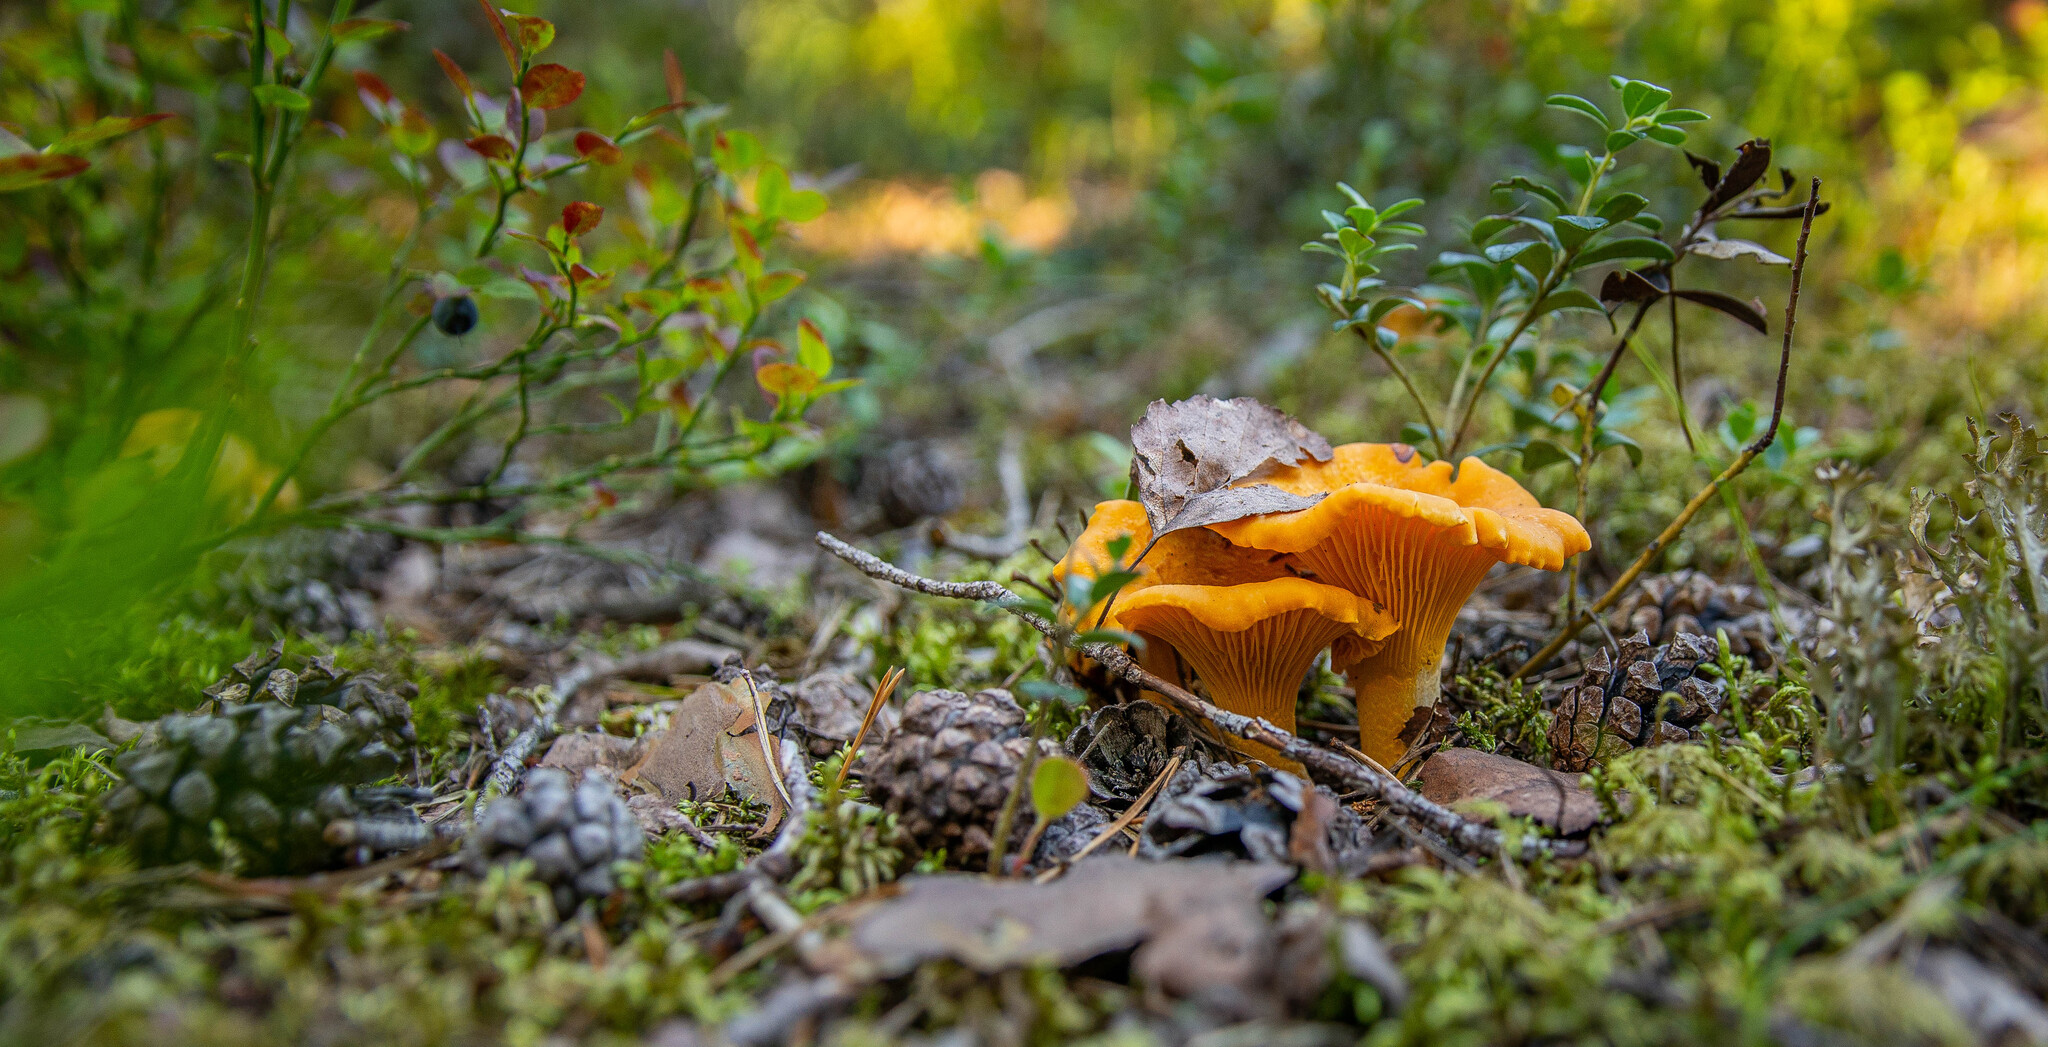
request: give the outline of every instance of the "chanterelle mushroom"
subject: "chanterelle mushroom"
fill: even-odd
[[[1293,576],[1235,585],[1158,584],[1128,594],[1118,599],[1116,613],[1126,627],[1166,640],[1193,669],[1218,705],[1241,714],[1263,718],[1285,730],[1294,730],[1296,698],[1302,679],[1316,656],[1339,637],[1350,637],[1369,651],[1397,630],[1399,625],[1373,602],[1340,588]],[[1232,741],[1238,749],[1267,762],[1299,771],[1299,766],[1259,744]]]
[[[1197,527],[1168,533],[1149,552],[1145,552],[1152,535],[1142,503],[1128,500],[1111,500],[1097,504],[1084,530],[1053,570],[1053,581],[1063,592],[1067,577],[1095,578],[1113,565],[1108,545],[1122,536],[1131,539],[1122,559],[1127,566],[1144,554],[1134,569],[1139,577],[1124,586],[1099,628],[1134,631],[1144,643],[1137,660],[1149,671],[1169,681],[1185,682],[1171,645],[1132,627],[1121,618],[1125,603],[1137,591],[1158,584],[1232,585],[1292,576],[1284,554],[1235,546],[1219,535]],[[1063,608],[1066,623],[1082,629],[1096,628],[1104,609],[1100,601],[1090,608]]]
[[[1489,569],[1500,561],[1557,571],[1568,557],[1591,547],[1585,528],[1569,514],[1545,508],[1514,480],[1476,458],[1465,458],[1455,477],[1450,462],[1423,462],[1413,449],[1401,444],[1351,444],[1337,447],[1328,462],[1309,462],[1261,479],[1298,494],[1327,493],[1320,503],[1302,511],[1270,514],[1210,525],[1233,543],[1289,554],[1316,579],[1382,603],[1401,629],[1376,651],[1340,638],[1332,648],[1333,666],[1347,673],[1357,696],[1362,750],[1386,765],[1400,759],[1405,749],[1398,737],[1416,709],[1433,705],[1439,693],[1439,664],[1457,613]]]

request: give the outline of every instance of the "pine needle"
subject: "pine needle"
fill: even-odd
[[[876,687],[860,727],[850,745],[846,757],[842,762],[835,781],[835,788],[843,786],[856,754],[884,704],[897,687],[905,673],[903,667],[893,667],[886,672]]]

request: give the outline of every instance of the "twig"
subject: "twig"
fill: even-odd
[[[1379,343],[1376,333],[1370,332],[1364,327],[1353,326],[1352,330],[1382,361],[1402,385],[1410,398],[1420,412],[1436,453],[1440,458],[1447,454],[1442,434],[1438,427],[1425,399],[1420,394],[1406,370],[1390,352]]]
[[[1471,854],[1489,858],[1501,853],[1505,836],[1499,830],[1467,819],[1405,787],[1399,780],[1279,729],[1263,719],[1235,714],[1212,704],[1181,687],[1145,671],[1121,647],[1105,643],[1081,643],[1075,648],[1116,674],[1171,701],[1177,708],[1235,737],[1265,745],[1285,757],[1314,768],[1378,800],[1388,811],[1428,826]],[[947,583],[911,574],[822,531],[815,536],[819,545],[868,576],[908,590],[929,595],[993,603],[1057,642],[1070,635],[1052,622],[1024,608],[1016,594],[994,581]],[[1585,853],[1584,843],[1528,837],[1522,838],[1522,860],[1545,855],[1572,857]]]
[[[1019,551],[1028,541],[1031,522],[1022,457],[1022,435],[1014,429],[1006,434],[997,464],[997,472],[1005,503],[1005,533],[999,536],[985,536],[953,531],[942,522],[933,530],[940,544],[974,558],[1001,561]]]
[[[1045,584],[1020,572],[1012,572],[1010,580],[1027,586],[1054,602],[1058,602],[1062,598],[1060,593]]]
[[[557,729],[556,715],[579,684],[567,675],[558,683],[568,689],[564,694],[551,688],[538,706],[534,722],[513,738],[496,757],[487,780],[484,798],[509,793],[516,783],[527,756],[531,754],[544,737],[551,737]]]
[[[1793,264],[1771,419],[1761,435],[1741,450],[1729,466],[1702,487],[1673,519],[1599,598],[1575,615],[1546,644],[1511,675],[1510,679],[1524,678],[1561,651],[1570,638],[1620,600],[1661,551],[1677,540],[1689,523],[1717,492],[1747,469],[1750,463],[1772,445],[1782,418],[1801,280],[1807,259],[1807,243],[1817,210],[1821,179],[1813,178]]]

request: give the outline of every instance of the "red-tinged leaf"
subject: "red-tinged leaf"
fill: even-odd
[[[533,288],[540,299],[545,302],[564,295],[564,289],[560,278],[552,274],[542,273],[521,265],[519,269],[519,278]],[[526,239],[535,239],[529,235],[517,234]]]
[[[579,155],[599,164],[609,165],[619,163],[623,158],[623,153],[611,139],[600,133],[586,130],[577,133],[572,141]]]
[[[756,379],[762,388],[779,399],[785,399],[792,395],[801,395],[816,389],[819,376],[799,365],[780,361],[767,364],[756,370]]]
[[[764,256],[757,240],[752,233],[738,223],[734,223],[732,227],[733,239],[736,247],[746,259],[750,259],[754,264],[759,265]]]
[[[781,299],[799,287],[805,278],[805,274],[796,270],[777,270],[764,273],[756,285],[757,294],[764,305]]]
[[[674,311],[678,305],[677,297],[674,292],[657,288],[630,292],[623,296],[624,303],[630,307],[639,309],[657,316],[662,316]]]
[[[675,408],[682,411],[687,411],[693,408],[694,402],[686,381],[679,379],[668,383],[666,389],[665,400]]]
[[[834,365],[833,354],[822,332],[811,319],[807,318],[800,322],[797,358],[797,362],[820,378],[829,375]]]
[[[81,157],[52,153],[27,153],[0,158],[0,192],[11,192],[32,188],[74,176],[89,168],[91,163]]]
[[[372,41],[393,33],[410,29],[410,24],[400,20],[368,18],[350,18],[334,24],[331,28],[333,39],[338,43],[348,43]]]
[[[518,75],[520,60],[518,51],[496,7],[488,0],[477,0],[491,26],[503,53],[514,76]]]
[[[555,27],[549,20],[540,17],[515,13],[508,10],[502,13],[511,23],[515,38],[523,53],[529,57],[540,52],[550,45],[555,37]]]
[[[732,288],[727,278],[721,277],[699,277],[689,280],[685,285],[688,290],[694,294],[707,298],[715,297],[728,293]]]
[[[658,106],[633,118],[624,129],[628,132],[634,131],[646,126],[667,113],[687,108],[687,103],[677,103],[673,102]]]
[[[608,286],[613,274],[596,272],[580,262],[572,265],[569,274],[572,282],[588,291],[596,291]]]
[[[685,101],[687,94],[687,82],[679,61],[672,49],[664,50],[664,72],[668,96],[671,106],[681,106]]]
[[[437,137],[431,122],[421,110],[407,105],[398,122],[389,130],[394,142],[403,151],[412,156],[422,156],[434,148]]]
[[[515,154],[516,146],[502,135],[488,134],[468,139],[465,143],[471,150],[489,159],[508,162]]]
[[[735,250],[735,263],[743,278],[750,284],[761,276],[764,255],[757,238],[736,218],[731,224],[731,236]]]
[[[446,76],[465,98],[473,97],[476,93],[474,87],[464,71],[452,58],[437,48],[433,50],[434,57]]]
[[[359,90],[366,97],[366,106],[369,99],[374,99],[377,104],[388,106],[393,100],[394,96],[392,90],[380,77],[366,70],[357,70],[352,73]]]
[[[565,206],[562,212],[562,227],[569,236],[579,236],[596,228],[601,221],[604,211],[601,205],[577,200]]]
[[[617,494],[602,483],[592,483],[591,488],[591,501],[594,506],[600,509],[609,509],[615,507],[618,503],[619,499]]]
[[[172,113],[157,113],[136,117],[106,116],[85,127],[71,130],[49,148],[52,153],[70,153],[147,127],[172,118]]]
[[[546,63],[531,68],[520,83],[520,92],[525,103],[532,108],[542,110],[559,109],[576,101],[584,89],[585,79],[583,74],[556,63]]]

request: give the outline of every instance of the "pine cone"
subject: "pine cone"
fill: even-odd
[[[1031,735],[1025,712],[1007,691],[992,689],[970,695],[948,689],[916,693],[906,705],[898,729],[870,763],[865,778],[870,793],[890,812],[896,814],[904,831],[924,850],[946,848],[949,861],[957,867],[984,864],[992,846],[994,829],[1021,762],[1031,750]],[[1028,796],[1021,800],[1012,827],[1018,843],[1031,821]],[[1058,753],[1058,745],[1048,740],[1040,742],[1040,754]]]
[[[605,777],[588,772],[574,785],[568,773],[558,768],[544,767],[531,771],[519,796],[495,799],[475,826],[471,841],[473,865],[523,858],[531,859],[535,878],[551,887],[558,913],[570,913],[582,899],[602,899],[616,890],[613,862],[642,860],[646,837],[636,818]]]
[[[906,441],[890,447],[877,463],[877,498],[890,527],[905,527],[923,519],[946,516],[958,508],[963,498],[963,483],[952,462],[937,445],[924,441]]]
[[[200,707],[200,713],[214,713],[251,700],[268,699],[289,707],[327,706],[343,714],[365,738],[376,738],[396,750],[408,750],[418,742],[408,699],[418,696],[417,687],[408,681],[388,690],[381,675],[338,670],[327,657],[313,658],[297,671],[287,667],[280,644],[237,663],[226,676],[203,692],[212,701]]]
[[[1763,661],[1776,645],[1777,637],[1768,602],[1754,586],[1719,582],[1698,570],[1684,569],[1667,574],[1649,577],[1619,603],[1609,619],[1615,632],[1644,632],[1652,643],[1670,643],[1682,634],[1699,634],[1712,640],[1720,630],[1727,633],[1732,654]]]
[[[147,863],[223,860],[212,829],[217,821],[248,872],[267,874],[303,872],[332,867],[351,855],[360,861],[379,851],[404,849],[427,842],[424,827],[405,805],[423,798],[404,787],[368,788],[366,784],[393,776],[402,764],[401,753],[337,706],[313,704],[297,708],[266,699],[220,706],[210,713],[168,715],[155,723],[140,744],[114,761],[125,783],[110,794],[105,804],[106,828]]]
[[[1066,747],[1088,771],[1092,792],[1101,797],[1134,802],[1159,776],[1175,751],[1185,750],[1189,760],[1198,760],[1209,751],[1186,718],[1173,714],[1155,702],[1140,700],[1105,706],[1097,710],[1069,736]]]
[[[1681,633],[1669,643],[1652,649],[1647,633],[1641,631],[1621,642],[1613,659],[1603,647],[1588,658],[1582,677],[1563,691],[1549,735],[1554,764],[1562,770],[1579,770],[1593,762],[1634,748],[1688,740],[1697,736],[1695,729],[1723,707],[1726,686],[1721,680],[1695,675],[1698,665],[1718,655],[1718,644],[1704,635]]]

